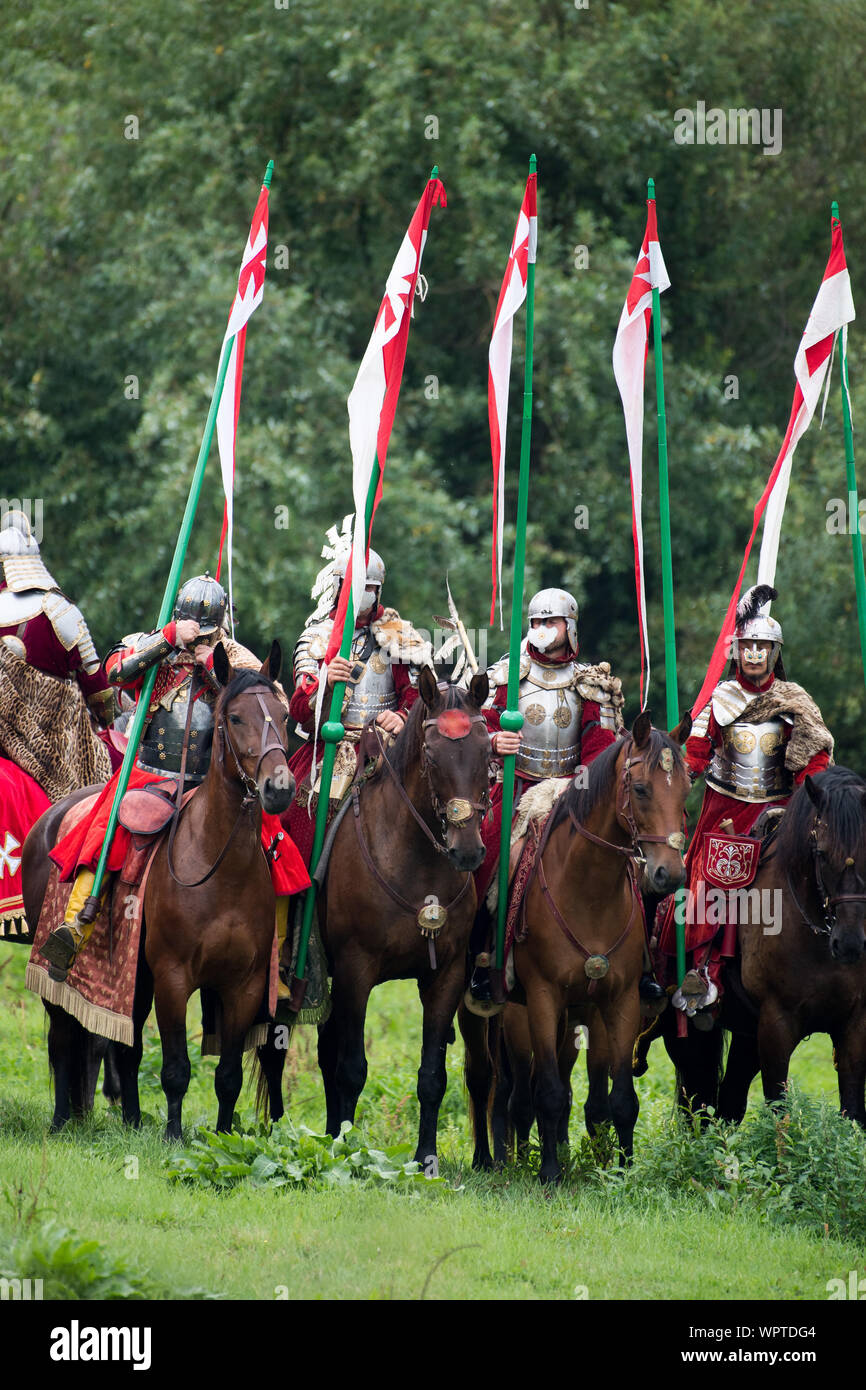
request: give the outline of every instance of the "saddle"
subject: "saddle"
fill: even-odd
[[[120,825],[130,832],[130,841],[120,876],[124,883],[134,887],[140,883],[144,869],[155,847],[155,839],[167,830],[175,812],[178,786],[177,780],[168,779],[158,785],[128,790],[121,800],[118,817]],[[188,790],[183,797],[182,806],[198,790],[197,786]]]

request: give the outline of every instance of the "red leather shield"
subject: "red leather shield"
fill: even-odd
[[[700,877],[708,883],[723,889],[747,886],[754,878],[758,863],[761,843],[759,839],[707,832],[703,837],[701,857]]]

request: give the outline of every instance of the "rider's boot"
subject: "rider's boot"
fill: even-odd
[[[283,978],[282,961],[282,954],[287,934],[288,922],[289,896],[277,896],[276,901],[276,927],[279,969],[277,994],[278,1000],[291,998],[291,989]]]
[[[96,874],[87,869],[80,869],[77,875],[68,902],[63,925],[48,936],[39,952],[50,962],[49,977],[56,982],[64,982],[73,963],[90,938],[99,908],[99,901],[90,897]]]

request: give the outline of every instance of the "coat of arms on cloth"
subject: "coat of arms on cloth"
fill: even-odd
[[[757,868],[761,843],[759,839],[707,833],[703,836],[701,878],[718,887],[725,889],[746,886],[752,882]]]

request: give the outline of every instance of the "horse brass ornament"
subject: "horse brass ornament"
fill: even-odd
[[[587,977],[591,980],[598,980],[604,978],[607,974],[610,967],[610,963],[607,957],[602,954],[588,956],[584,963],[584,970]]]
[[[474,808],[471,802],[463,798],[452,798],[446,803],[445,816],[448,823],[452,825],[459,825],[464,824],[470,820],[474,813]]]
[[[447,909],[437,901],[433,900],[425,903],[418,913],[417,920],[422,936],[433,938],[438,934],[447,921]]]

